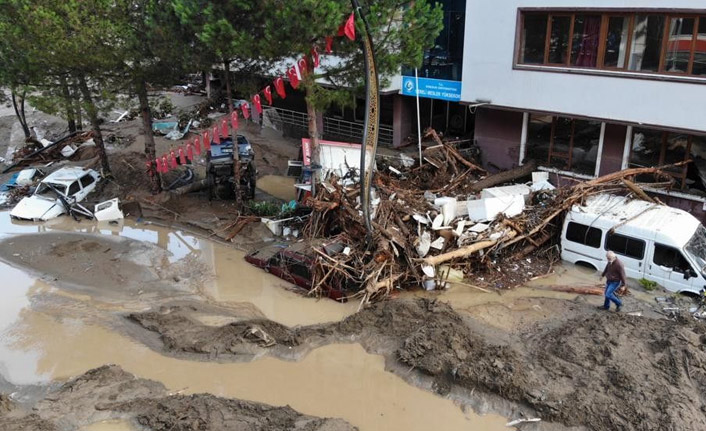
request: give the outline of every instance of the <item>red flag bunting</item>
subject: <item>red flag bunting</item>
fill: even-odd
[[[200,137],[201,136],[197,136],[194,140],[193,144],[196,154],[201,154]]]
[[[301,77],[307,73],[308,67],[307,60],[304,58],[303,58],[299,60],[297,64],[300,72],[300,77]]]
[[[298,75],[297,70],[295,67],[291,67],[287,72],[292,88],[297,89],[299,85],[299,79]]]
[[[332,53],[332,48],[334,40],[335,39],[331,36],[327,36],[326,39],[326,45],[325,52],[328,54]]]
[[[218,125],[214,125],[211,132],[212,134],[212,140],[214,144],[220,144],[219,130]]]
[[[179,147],[178,150],[179,157],[179,161],[181,165],[185,165],[187,163],[186,154],[183,148],[184,147]]]
[[[316,46],[314,46],[311,51],[312,59],[314,68],[318,68],[320,65],[320,60],[318,51]]]
[[[161,173],[161,163],[159,158],[156,158],[153,163],[154,163],[156,167],[156,171],[157,173]]]
[[[221,120],[221,137],[225,139],[226,138],[228,137],[230,133],[228,127],[228,119],[229,118],[225,117]]]
[[[189,144],[188,142],[186,152],[186,156],[189,161],[193,161],[194,157],[194,151],[193,146],[190,142]]]
[[[241,106],[241,111],[242,109],[243,116],[246,120],[250,118],[250,114],[248,105],[247,103],[243,103]]]
[[[175,152],[173,151],[175,150],[170,150],[170,156],[171,168],[176,168],[178,165]]]
[[[203,146],[205,151],[210,151],[211,147],[210,135],[208,130],[207,130],[203,132]]]
[[[167,173],[169,170],[170,169],[169,166],[167,155],[163,155],[162,158],[162,169],[163,173]]]
[[[269,105],[272,105],[273,102],[271,88],[269,85],[264,88],[263,92],[267,101]]]
[[[252,97],[253,103],[257,112],[261,115],[262,113],[262,109],[261,100],[259,94],[257,94]]]
[[[280,98],[285,99],[286,97],[286,93],[285,89],[284,80],[280,77],[279,77],[274,80],[274,83],[275,89]]]
[[[355,40],[355,13],[351,13],[344,27],[344,32],[345,36],[349,38],[351,41]]]
[[[235,110],[230,114],[231,125],[235,132],[236,131],[237,131],[239,127],[238,120],[238,115],[237,110]]]

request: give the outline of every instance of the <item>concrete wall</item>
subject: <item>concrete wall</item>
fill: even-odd
[[[669,82],[641,79],[585,75],[561,72],[513,70],[518,7],[572,8],[598,8],[606,10],[613,8],[678,8],[706,10],[706,0],[504,0],[500,1],[471,1],[467,2],[462,101],[471,103],[477,100],[490,100],[493,105],[523,109],[563,113],[609,120],[615,122],[640,123],[698,131],[706,131],[706,79],[700,83]]]
[[[627,132],[627,126],[612,124],[606,124],[604,139],[603,150],[601,158],[601,163],[599,172],[599,176],[605,175],[609,173],[616,172],[621,170]]]
[[[475,121],[475,139],[482,152],[482,164],[491,172],[510,169],[517,166],[519,162],[520,146],[522,134],[522,124],[523,116],[521,112],[482,108],[477,109]]]

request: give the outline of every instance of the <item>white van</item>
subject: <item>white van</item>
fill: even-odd
[[[602,271],[607,263],[605,255],[608,250],[612,250],[624,264],[627,277],[638,279],[644,278],[655,282],[669,291],[697,293],[706,287],[706,229],[695,217],[683,210],[619,196],[604,194],[589,198],[584,206],[574,206],[568,213],[565,219],[561,237],[562,259],[572,263],[588,265]]]

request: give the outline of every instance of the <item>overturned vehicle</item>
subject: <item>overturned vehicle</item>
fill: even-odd
[[[232,138],[227,138],[218,143],[212,142],[210,150],[207,154],[207,186],[210,199],[235,199],[234,180],[234,152]],[[240,188],[243,199],[254,199],[257,173],[254,161],[255,155],[251,145],[243,135],[237,135],[240,168]]]
[[[64,214],[71,214],[78,213],[92,218],[93,214],[78,203],[84,200],[96,187],[100,179],[100,175],[94,170],[77,167],[64,167],[47,176],[40,182],[32,195],[24,198],[11,210],[10,216],[16,219],[34,221],[46,221],[60,216]]]

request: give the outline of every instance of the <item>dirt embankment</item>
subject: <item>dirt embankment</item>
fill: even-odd
[[[115,419],[127,420],[153,430],[194,431],[277,431],[281,430],[306,431],[351,431],[357,429],[341,419],[317,418],[301,414],[289,407],[275,407],[260,403],[231,399],[220,398],[209,394],[186,395],[170,395],[160,383],[138,378],[116,366],[104,366],[89,371],[52,391],[41,401],[35,405],[31,414],[16,406],[5,397],[0,397],[0,422],[4,431],[50,431],[76,428],[100,421]]]
[[[374,305],[340,322],[292,329],[267,321],[242,321],[219,327],[208,327],[189,317],[189,310],[183,307],[160,312],[133,314],[129,317],[144,328],[159,334],[163,342],[162,351],[172,354],[186,354],[206,360],[216,354],[221,359],[239,360],[245,354],[291,355],[292,349],[302,354],[314,346],[330,342],[360,341],[368,350],[386,355],[398,363],[433,378],[436,390],[443,394],[455,388],[480,391],[497,395],[520,405],[531,407],[545,420],[600,430],[664,430],[706,429],[706,329],[702,324],[690,321],[680,322],[596,311],[588,304],[571,304],[573,312],[514,330],[489,333],[477,322],[460,315],[446,304],[428,299],[390,301]],[[252,336],[254,327],[260,335]]]

